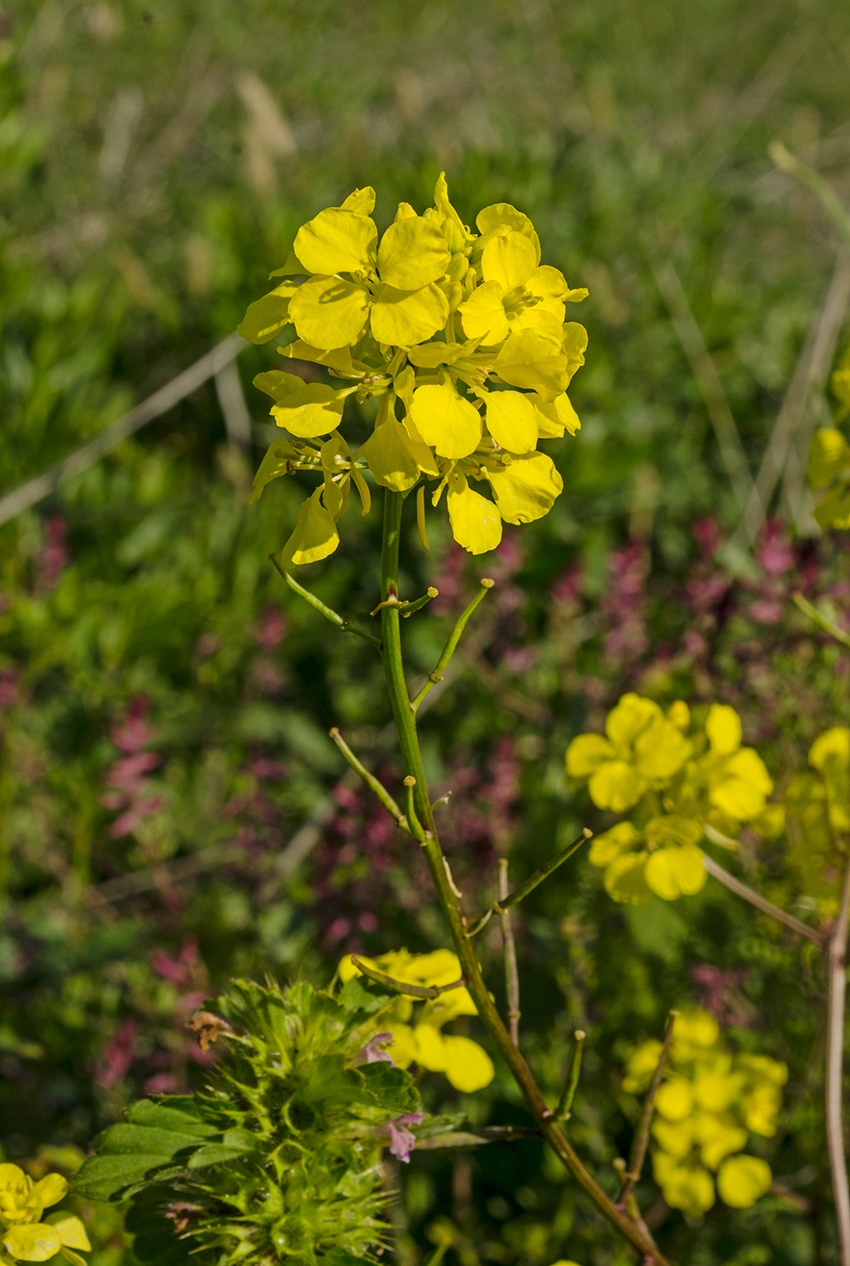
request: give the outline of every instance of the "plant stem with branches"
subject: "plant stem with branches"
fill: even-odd
[[[384,513],[381,567],[381,592],[382,652],[386,679],[406,776],[415,779],[411,796],[424,836],[422,846],[444,917],[468,987],[486,1029],[508,1065],[544,1137],[607,1221],[642,1255],[645,1265],[668,1266],[644,1227],[611,1199],[591,1175],[559,1126],[520,1050],[514,1043],[487,989],[446,864],[432,812],[417,732],[415,711],[409,696],[405,678],[400,633],[400,609],[398,603],[398,566],[403,494],[384,490]]]

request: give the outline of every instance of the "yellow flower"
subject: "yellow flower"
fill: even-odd
[[[426,1002],[421,1007],[415,1024],[408,1023],[412,1016],[413,1002],[411,998],[399,997],[395,1004],[389,1028],[393,1038],[389,1053],[395,1065],[404,1068],[415,1062],[427,1070],[444,1073],[452,1086],[463,1093],[470,1093],[487,1085],[493,1080],[495,1069],[489,1056],[479,1044],[464,1036],[444,1035],[441,1031],[442,1026],[461,1015],[477,1015],[477,1008],[467,988],[459,987]],[[363,959],[368,965],[400,982],[428,986],[450,984],[462,976],[459,959],[453,951],[443,949],[422,955],[412,955],[406,949],[389,952],[374,959]],[[359,973],[348,954],[339,964],[339,974],[343,983]]]
[[[741,747],[741,721],[733,708],[723,705],[713,704],[705,723],[711,751],[701,761],[701,769],[707,780],[709,802],[716,808],[731,818],[741,822],[757,817],[765,809],[766,797],[773,791],[773,784],[761,759],[753,748]]]
[[[74,1249],[89,1250],[91,1246],[82,1223],[77,1217],[62,1213],[50,1214],[46,1222],[41,1221],[44,1209],[60,1202],[68,1191],[68,1183],[59,1173],[48,1174],[36,1183],[15,1164],[1,1163],[0,1168],[0,1260],[8,1265],[17,1261],[34,1262],[47,1261],[59,1253],[75,1266],[85,1266],[84,1260]]]
[[[769,1166],[762,1160],[753,1156],[739,1155],[726,1160],[720,1168],[717,1183],[720,1196],[727,1205],[734,1208],[750,1208],[758,1198],[768,1192],[772,1184],[772,1174]]]
[[[648,900],[653,894],[669,900],[700,891],[706,880],[706,873],[698,843],[703,833],[702,826],[693,820],[670,815],[651,819],[640,832],[630,822],[622,822],[594,838],[589,855],[590,863],[605,869],[604,883],[607,891],[615,900],[635,904]]]
[[[297,336],[281,353],[320,365],[344,385],[308,382],[283,371],[264,371],[254,383],[273,398],[272,415],[289,436],[273,443],[256,477],[253,501],[271,480],[298,470],[327,471],[303,443],[329,436],[338,440],[347,398],[381,400],[374,430],[343,472],[338,470],[332,480],[341,494],[353,479],[369,512],[362,471],[393,492],[407,493],[423,479],[439,480],[432,502],[436,507],[444,491],[454,538],[473,554],[494,549],[501,537],[501,522],[528,523],[547,513],[564,486],[550,459],[537,451],[538,440],[576,434],[580,424],[565,389],[583,361],[588,336],[580,324],[564,321],[566,302],[585,298],[585,290],[570,289],[559,270],[540,264],[540,244],[529,219],[507,203],[496,204],[478,213],[476,233],[464,225],[450,202],[443,175],[434,188],[434,206],[420,216],[406,203],[400,204],[394,221],[381,237],[372,218],[376,196],[371,188],[357,190],[338,207],[326,208],[300,229],[285,265],[271,275],[278,283],[270,293],[251,304],[238,332],[260,344],[292,324]],[[325,479],[323,489],[306,501],[285,553],[286,563],[301,564],[325,558],[339,546],[338,522],[344,503]],[[485,485],[480,493],[469,487],[470,479]]]
[[[590,795],[597,806],[622,812],[635,805],[649,788],[663,787],[681,768],[691,753],[691,745],[683,736],[675,721],[665,718],[659,706],[653,701],[631,693],[623,696],[606,719],[606,737],[590,734],[579,736],[571,742],[566,754],[566,769],[571,778],[588,779]]]
[[[695,1218],[714,1204],[714,1172],[720,1197],[732,1207],[747,1208],[771,1187],[772,1178],[769,1166],[761,1159],[741,1154],[750,1133],[772,1136],[787,1071],[786,1066],[765,1056],[726,1052],[716,1019],[707,1012],[695,1008],[682,1012],[676,1021],[670,1055],[656,1099],[651,1133],[656,1146],[653,1156],[654,1175],[668,1204]],[[622,1088],[631,1094],[645,1091],[657,1066],[662,1044],[651,1040],[634,1049],[629,1058]]]

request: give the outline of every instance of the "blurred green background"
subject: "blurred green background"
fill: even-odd
[[[521,877],[600,813],[563,779],[565,744],[630,688],[659,699],[735,703],[774,773],[804,765],[806,745],[823,726],[847,720],[848,662],[787,611],[792,590],[847,599],[850,569],[842,540],[816,537],[792,466],[751,549],[721,552],[742,517],[729,467],[738,445],[754,478],[837,260],[837,239],[816,202],[769,162],[767,144],[778,138],[850,196],[850,9],[839,1],[477,0],[265,1],[7,0],[0,10],[0,488],[7,492],[72,451],[228,335],[286,253],[299,224],[358,185],[375,185],[382,228],[400,198],[424,209],[441,169],[465,220],[492,201],[509,200],[534,219],[547,261],[591,292],[581,311],[591,346],[571,393],[583,424],[579,437],[551,447],[566,490],[546,520],[510,534],[493,560],[460,557],[435,514],[428,556],[409,539],[406,587],[436,583],[442,597],[406,631],[413,670],[430,668],[452,615],[484,573],[498,579],[454,678],[422,723],[432,780],[455,795],[445,823],[455,877],[471,896],[493,884],[499,853]],[[445,943],[415,861],[345,774],[326,729],[333,724],[395,785],[378,664],[286,594],[266,559],[289,535],[302,489],[277,482],[252,509],[245,504],[267,417],[250,378],[277,359],[273,344],[244,350],[237,362],[258,445],[240,452],[211,381],[54,495],[0,527],[0,902],[0,1139],[7,1159],[64,1165],[137,1094],[196,1086],[204,1074],[185,1017],[231,973],[329,978],[341,953]],[[764,1150],[781,1185],[746,1214],[716,1207],[699,1226],[663,1208],[649,1176],[638,1191],[667,1253],[681,1262],[797,1265],[835,1260],[818,1103],[821,966],[715,885],[678,903],[616,908],[580,857],[537,893],[518,923],[525,1045],[546,1088],[556,1094],[573,1028],[589,1031],[586,1071],[571,1133],[604,1185],[614,1188],[613,1157],[626,1153],[638,1105],[619,1088],[623,1061],[633,1043],[661,1032],[670,1005],[711,1004],[737,1045],[790,1063],[783,1128]],[[532,1142],[449,1159],[414,1154],[395,1213],[399,1261],[416,1266],[443,1222],[454,1239],[447,1262],[610,1263],[629,1260],[552,1161]],[[340,551],[307,580],[327,601],[360,618],[375,604],[378,511],[362,522],[349,507]],[[464,1107],[476,1122],[525,1119],[504,1069],[489,1090],[466,1101],[436,1076],[422,1085],[431,1106]],[[95,1211],[95,1266],[134,1260],[118,1219]],[[776,857],[753,852],[740,862],[751,881],[790,905],[795,899]],[[498,996],[499,939],[483,947]],[[817,393],[798,432],[829,409]],[[848,341],[842,305],[832,337]]]

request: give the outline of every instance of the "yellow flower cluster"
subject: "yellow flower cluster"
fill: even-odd
[[[431,500],[436,507],[445,491],[453,537],[471,553],[484,553],[499,544],[502,521],[525,524],[546,514],[564,486],[549,456],[537,451],[537,441],[575,433],[580,424],[565,390],[583,360],[587,339],[583,326],[565,320],[565,303],[582,300],[588,292],[570,288],[558,269],[540,264],[540,244],[530,219],[507,202],[484,208],[476,218],[477,233],[464,224],[449,200],[445,177],[439,176],[432,206],[421,217],[405,202],[381,238],[372,217],[376,197],[371,187],[353,192],[340,207],[327,208],[299,229],[289,259],[271,277],[282,279],[272,292],[250,305],[238,332],[255,343],[266,342],[291,323],[298,338],[279,350],[285,356],[315,363],[349,386],[309,383],[285,371],[263,372],[253,381],[275,401],[270,413],[290,437],[273,442],[256,475],[253,501],[272,479],[299,470],[313,470],[323,481],[301,508],[295,530],[283,549],[284,561],[299,564],[326,558],[339,544],[337,525],[353,481],[367,514],[371,500],[362,472],[368,468],[377,483],[396,492],[418,491],[420,531],[424,522],[424,478],[438,481]],[[354,455],[339,430],[347,397],[380,398],[374,431]],[[470,479],[488,486],[492,500],[471,488]]]
[[[17,1262],[45,1262],[59,1254],[74,1266],[86,1266],[85,1260],[76,1250],[91,1250],[83,1223],[75,1216],[60,1212],[51,1214],[42,1222],[44,1210],[62,1201],[68,1190],[67,1180],[59,1174],[51,1173],[36,1182],[19,1167],[10,1163],[0,1163],[0,1265],[13,1266]]]
[[[830,426],[817,429],[810,444],[807,474],[809,482],[814,489],[828,489],[826,495],[814,511],[814,517],[822,528],[850,529],[850,446],[841,431],[837,429],[838,425],[850,412],[850,347],[848,347],[831,378],[831,386],[840,406]]]
[[[623,696],[606,718],[605,735],[583,734],[572,741],[566,753],[566,773],[578,780],[587,780],[591,798],[598,807],[620,813],[635,809],[636,822],[623,821],[594,839],[589,861],[605,870],[605,888],[615,900],[635,903],[647,900],[654,894],[669,900],[701,890],[706,877],[699,845],[707,823],[727,834],[736,834],[743,822],[756,822],[763,816],[773,784],[756,750],[741,746],[741,720],[733,708],[723,705],[711,705],[703,730],[688,736],[691,723],[689,708],[679,700],[665,714],[655,702],[632,693]]]
[[[850,831],[850,730],[844,727],[835,727],[826,731],[815,740],[807,755],[812,770],[796,775],[784,796],[790,843],[786,856],[786,861],[802,891],[815,903],[822,918],[834,917],[838,909],[840,881],[846,865],[846,841]]]
[[[495,1070],[489,1056],[479,1044],[464,1036],[444,1035],[441,1031],[443,1025],[459,1016],[477,1014],[475,1003],[464,986],[421,1004],[413,1021],[413,999],[400,995],[393,1006],[388,1028],[391,1035],[390,1056],[397,1067],[406,1068],[415,1062],[425,1069],[444,1073],[454,1089],[467,1093],[480,1089],[492,1082]],[[360,958],[368,965],[400,982],[421,986],[446,985],[459,979],[462,974],[459,959],[451,950],[439,950],[423,955],[413,955],[403,949],[372,959]],[[360,974],[348,955],[340,962],[339,973],[342,983]]]
[[[707,1012],[697,1009],[683,1012],[676,1020],[670,1056],[655,1102],[653,1172],[667,1204],[697,1218],[715,1203],[715,1184],[722,1201],[734,1208],[747,1208],[769,1190],[773,1178],[768,1164],[759,1158],[742,1154],[750,1133],[772,1138],[788,1068],[782,1063],[760,1055],[732,1054],[725,1049],[716,1020]],[[662,1043],[650,1040],[634,1050],[628,1062],[623,1088],[635,1094],[645,1091],[656,1068]]]

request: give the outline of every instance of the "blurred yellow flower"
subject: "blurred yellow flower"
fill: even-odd
[[[683,1011],[676,1021],[669,1060],[655,1101],[653,1173],[667,1203],[695,1218],[715,1204],[715,1173],[718,1192],[725,1203],[737,1208],[748,1208],[771,1187],[772,1177],[769,1166],[759,1158],[741,1154],[750,1133],[772,1137],[781,1101],[781,1089],[787,1078],[787,1066],[766,1056],[727,1053],[716,1020],[709,1013],[697,1008]],[[661,1042],[649,1041],[631,1051],[622,1088],[631,1093],[643,1093],[651,1080],[661,1052]]]
[[[376,196],[371,188],[356,190],[338,207],[325,209],[300,229],[273,291],[250,305],[238,332],[253,342],[264,343],[292,324],[298,337],[280,351],[286,356],[315,363],[349,386],[310,382],[280,370],[258,374],[254,384],[273,397],[272,417],[292,438],[273,442],[255,480],[254,501],[273,478],[312,468],[323,477],[323,485],[305,504],[283,553],[286,564],[312,563],[334,552],[350,479],[358,484],[365,514],[370,508],[362,471],[393,492],[407,492],[423,479],[439,480],[432,499],[435,506],[444,492],[454,538],[472,553],[483,553],[499,544],[502,521],[525,524],[547,513],[564,486],[550,458],[537,452],[537,441],[575,433],[581,424],[565,392],[573,375],[583,362],[587,339],[583,326],[565,320],[565,303],[584,299],[586,290],[570,288],[559,270],[540,264],[540,244],[529,218],[505,202],[479,212],[476,233],[463,224],[450,202],[443,175],[434,190],[434,206],[420,216],[406,203],[400,204],[394,221],[380,238],[372,216]],[[380,398],[374,430],[356,454],[330,471],[310,441],[330,436],[339,443],[345,402],[353,394],[360,403]],[[469,480],[484,484],[484,493],[470,488]]]
[[[0,1262],[8,1264],[16,1261],[45,1262],[59,1254],[75,1266],[85,1266],[85,1260],[74,1250],[91,1248],[83,1224],[76,1216],[60,1213],[49,1215],[46,1221],[41,1221],[44,1209],[56,1204],[64,1198],[68,1189],[67,1181],[60,1174],[52,1173],[36,1182],[18,1166],[10,1163],[0,1163]]]
[[[634,806],[650,787],[662,787],[679,771],[691,753],[691,747],[674,719],[666,718],[655,701],[630,693],[623,696],[605,720],[606,737],[593,734],[581,735],[571,742],[566,754],[566,769],[571,778],[588,778],[590,795],[596,806],[622,812]]]
[[[479,1044],[464,1036],[442,1034],[442,1026],[461,1015],[477,1015],[477,1008],[467,988],[463,986],[420,1004],[415,1024],[408,1023],[413,1015],[414,999],[402,996],[396,1000],[388,1026],[393,1038],[389,1051],[392,1061],[403,1069],[415,1062],[427,1070],[444,1073],[452,1086],[461,1092],[470,1093],[487,1085],[493,1080],[495,1069],[489,1056]],[[421,986],[445,985],[459,979],[462,974],[459,959],[453,951],[444,949],[421,955],[414,955],[404,950],[389,952],[374,959],[363,959],[368,965],[398,981]],[[348,955],[340,961],[339,974],[343,983],[359,973]]]

